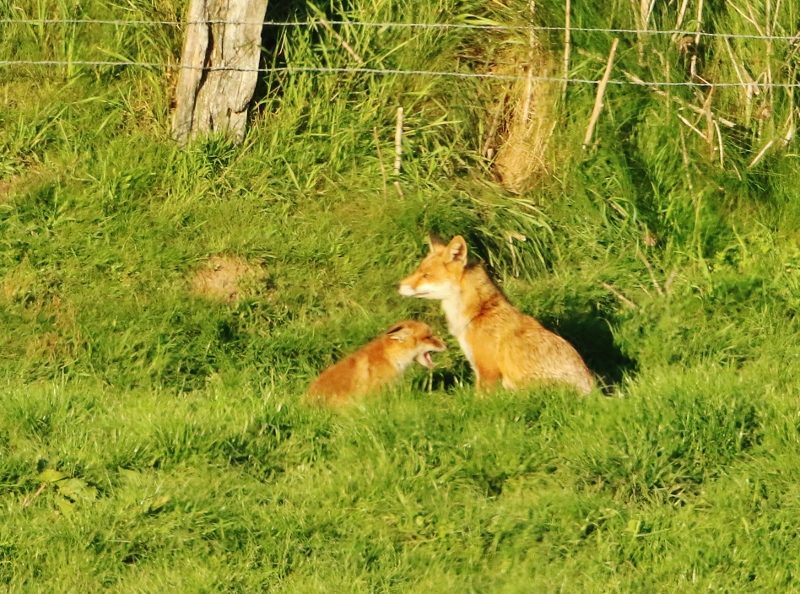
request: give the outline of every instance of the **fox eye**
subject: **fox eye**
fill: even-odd
[[[422,278],[425,279],[429,278],[429,272],[428,274],[427,272],[422,274]]]

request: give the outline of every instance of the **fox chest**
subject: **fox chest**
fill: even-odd
[[[448,324],[448,328],[450,332],[458,341],[460,347],[474,371],[475,367],[475,361],[472,347],[468,338],[468,326],[471,320],[464,314],[461,302],[456,299],[446,299],[441,302]]]
[[[466,357],[471,366],[473,370],[476,370],[476,364],[474,355],[474,351],[470,342],[467,338],[465,330],[460,335],[456,335],[459,344],[462,351]]]

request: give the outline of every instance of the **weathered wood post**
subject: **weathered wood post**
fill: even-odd
[[[172,125],[172,136],[179,144],[184,145],[197,135],[221,131],[238,144],[244,137],[248,106],[252,98],[257,80],[262,28],[268,0],[190,0],[175,101],[176,105]]]

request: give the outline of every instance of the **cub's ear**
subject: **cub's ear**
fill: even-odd
[[[403,324],[397,324],[389,329],[386,333],[392,340],[396,340],[402,342],[413,334],[413,330],[407,326]]]
[[[463,237],[459,235],[452,238],[452,239],[447,247],[447,253],[449,257],[449,262],[458,262],[465,265],[467,262],[467,254],[468,250],[467,245]]]
[[[446,245],[437,234],[431,232],[428,235],[428,241],[431,253],[439,251],[446,246]]]

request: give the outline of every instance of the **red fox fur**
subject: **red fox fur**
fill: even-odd
[[[391,383],[401,376],[405,369],[415,361],[429,368],[435,367],[429,352],[440,352],[446,350],[446,345],[441,339],[433,335],[430,327],[426,324],[415,321],[403,321],[394,325],[384,334],[369,343],[356,352],[323,371],[310,386],[308,390],[308,401],[336,405],[347,403],[352,397],[372,393]]]
[[[467,246],[463,237],[455,236],[447,246],[432,236],[430,244],[431,250],[414,274],[400,282],[399,292],[402,296],[441,300],[451,334],[456,338],[475,373],[477,389],[491,389],[499,379],[506,389],[516,389],[532,382],[571,384],[581,393],[589,393],[594,385],[594,378],[579,354],[567,341],[546,329],[535,319],[522,313],[512,305],[490,279],[481,265],[467,265]]]

